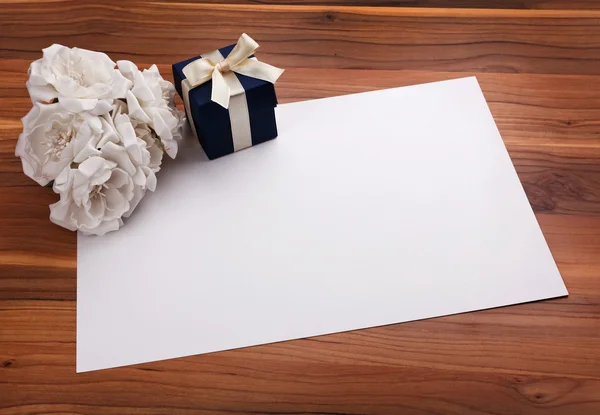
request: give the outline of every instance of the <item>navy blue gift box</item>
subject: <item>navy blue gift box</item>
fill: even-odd
[[[229,110],[211,100],[212,81],[209,81],[190,90],[189,95],[189,113],[192,119],[187,121],[194,124],[199,141],[209,159],[214,159],[234,152],[234,146]],[[277,137],[277,131],[274,108],[278,105],[274,87],[272,83],[233,72],[244,88],[249,116],[252,146],[256,145]],[[172,65],[175,87],[179,94],[183,99],[182,82],[186,77],[182,70],[190,63],[203,57],[198,56]],[[231,45],[218,50],[226,58],[235,45]]]

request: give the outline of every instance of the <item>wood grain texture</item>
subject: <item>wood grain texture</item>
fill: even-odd
[[[441,8],[475,8],[498,9],[535,9],[539,10],[556,9],[574,9],[572,10],[600,9],[600,3],[596,0],[229,0],[228,3],[241,4],[284,5],[328,5],[361,6],[412,7]],[[222,3],[218,0],[203,0],[204,3]],[[190,2],[195,3],[195,0],[180,0],[183,2]]]
[[[600,15],[597,2],[553,0],[471,2],[466,0],[453,3],[453,7],[484,7],[488,9],[446,9],[444,0],[375,1],[370,6],[404,5],[428,8],[354,7],[360,1],[232,1],[227,4],[110,0],[101,2],[2,0],[0,10],[0,277],[0,415],[29,414],[386,414],[549,415],[600,414]],[[245,30],[262,44],[259,57],[288,69],[276,86],[282,103],[473,75],[477,76],[530,201],[569,290],[567,298],[200,356],[75,375],[76,236],[48,222],[48,206],[57,196],[26,178],[13,152],[23,116],[31,106],[24,84],[29,61],[41,57],[40,49],[55,42],[108,52],[113,59],[129,58],[143,68],[157,62],[162,73],[170,79],[169,63],[233,42]]]
[[[305,6],[314,5],[337,6],[359,6],[382,7],[441,8],[472,8],[495,9],[512,9],[559,10],[593,10],[600,9],[600,3],[596,0],[228,0],[226,3],[233,4],[264,5],[298,5]],[[32,3],[40,0],[0,0],[0,3]],[[225,3],[219,0],[202,0],[201,3],[217,4]],[[176,0],[173,2],[184,3],[200,3],[196,0]],[[47,0],[46,2],[60,2],[64,0]]]
[[[600,11],[510,11],[446,9],[417,9],[331,6],[273,6],[251,5],[172,3],[107,0],[99,4],[74,0],[54,3],[46,7],[40,3],[4,4],[2,8],[3,34],[0,58],[36,59],[41,49],[54,42],[107,51],[115,60],[124,58],[169,64],[237,39],[241,31],[249,33],[262,45],[261,56],[273,64],[288,68],[297,67],[327,67],[332,68],[531,73],[582,74],[600,74],[600,41],[596,35],[600,26]],[[39,24],[38,10],[44,6],[44,25]]]

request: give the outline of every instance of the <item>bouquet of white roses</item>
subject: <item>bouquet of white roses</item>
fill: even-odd
[[[131,214],[147,190],[154,191],[156,184],[155,173],[159,171],[164,151],[173,159],[177,153],[177,139],[181,139],[181,127],[184,121],[183,113],[175,108],[174,101],[175,90],[172,84],[162,78],[156,66],[141,71],[130,61],[113,62],[105,53],[53,45],[43,50],[43,57],[30,65],[27,87],[34,106],[23,119],[23,131],[18,140],[16,155],[21,157],[24,173],[43,186],[52,185],[53,190],[60,195],[60,200],[50,206],[50,221],[70,230],[79,230],[85,233],[101,235],[119,228],[123,223],[122,218]]]

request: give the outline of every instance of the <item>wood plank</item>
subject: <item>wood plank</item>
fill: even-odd
[[[600,398],[595,392],[600,389],[600,338],[590,334],[600,331],[600,281],[594,271],[600,266],[600,217],[538,214],[538,218],[570,291],[570,296],[566,298],[301,340],[75,375],[75,304],[71,301],[2,301],[0,308],[0,389],[0,414],[61,412],[94,414],[139,413],[147,414],[237,412],[384,414],[399,410],[417,414],[508,414],[536,412],[542,414],[595,414]]]
[[[537,9],[541,10],[556,9],[591,10],[600,9],[600,3],[595,0],[451,0],[343,0],[229,0],[228,3],[239,4],[295,5],[358,6],[385,7],[412,7],[435,8],[475,8],[498,9]],[[219,0],[202,0],[203,3],[223,3]],[[196,0],[180,0],[180,2],[196,2]]]
[[[379,365],[331,364],[316,362],[291,362],[278,359],[276,350],[274,359],[259,361],[229,354],[227,360],[205,359],[206,363],[183,360],[177,365],[147,367],[143,370],[134,368],[114,370],[109,374],[83,374],[74,379],[68,375],[68,369],[55,366],[44,366],[56,375],[52,377],[41,375],[37,383],[17,383],[5,401],[3,414],[75,413],[80,414],[213,414],[217,413],[338,414],[387,414],[392,413],[415,414],[515,414],[538,413],[543,415],[568,414],[595,415],[598,403],[595,393],[599,386],[599,380],[519,374],[493,374],[437,369],[413,369],[409,367]],[[225,368],[236,365],[235,371]],[[37,373],[29,370],[30,377]]]
[[[544,10],[595,10],[600,9],[600,4],[595,0],[451,0],[332,0],[228,0],[227,4],[270,5],[300,5],[307,6],[311,5],[332,6],[354,6],[387,7],[432,8],[468,8],[491,9],[521,9]],[[179,3],[204,3],[223,4],[222,0],[178,0]],[[39,3],[39,0],[0,0],[0,4],[5,3],[16,3],[20,4]],[[52,2],[57,3],[65,0],[46,0],[46,4]]]
[[[208,51],[234,42],[242,31],[249,33],[262,45],[261,57],[273,64],[285,67],[310,67],[523,73],[600,74],[600,13],[595,11],[506,11],[463,9],[418,9],[332,6],[285,6],[229,5],[130,1],[125,4],[116,0],[99,3],[74,1],[47,3],[29,3],[26,9],[19,3],[6,3],[0,10],[0,21],[4,22],[0,58],[37,58],[41,49],[47,46],[49,37],[55,42],[109,52],[114,59],[133,58],[159,63],[173,63],[195,54]],[[44,10],[44,24],[40,26],[38,12],[42,6]],[[236,24],[230,23],[234,15]]]

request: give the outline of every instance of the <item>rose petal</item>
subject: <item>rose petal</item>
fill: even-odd
[[[35,181],[42,186],[46,186],[51,180],[45,177],[40,177],[37,173],[35,166],[40,164],[26,151],[27,142],[26,142],[27,138],[25,134],[20,134],[15,151],[15,155],[21,158],[22,165],[23,171],[26,175]]]
[[[128,116],[124,114],[120,114],[115,117],[114,122],[118,133],[120,134],[124,144],[126,148],[127,147],[136,145],[137,139],[134,129]]]
[[[25,131],[33,129],[36,125],[36,121],[39,117],[40,113],[41,104],[36,103],[30,110],[21,120],[23,126],[23,130]],[[52,105],[47,105],[50,106]]]
[[[113,70],[112,88],[112,92],[111,97],[116,99],[119,98],[125,98],[126,92],[132,88],[132,82],[125,77],[117,70]]]
[[[74,173],[72,196],[74,203],[78,206],[85,206],[88,202],[89,198],[89,194],[93,187],[104,183],[111,177],[112,171],[116,163],[105,160],[100,157],[90,157],[78,166],[78,167]]]
[[[130,182],[131,178],[126,172],[120,169],[114,169],[112,174],[110,178],[107,182],[107,185],[109,185],[113,187],[118,189],[122,187],[126,184]]]
[[[100,225],[102,221],[102,217],[95,217],[90,215],[88,211],[84,208],[75,206],[71,206],[71,218],[75,223],[78,229],[92,229]]]
[[[128,211],[123,214],[123,217],[127,218],[131,215],[145,194],[145,190],[141,187],[140,186],[136,186],[134,190],[134,195],[131,201],[130,202],[130,207]]]
[[[117,130],[121,136],[126,149],[133,162],[138,165],[147,165],[150,160],[150,154],[146,149],[146,143],[137,137],[134,129],[128,116],[123,114],[115,117],[115,123]]]
[[[82,113],[82,118],[87,122],[95,134],[96,133],[101,133],[103,132],[101,119],[97,116],[92,116],[91,114],[85,113],[83,115]]]
[[[90,216],[96,218],[100,218],[100,219],[104,218],[106,210],[108,206],[108,203],[104,197],[100,196],[97,196],[91,200],[89,211]],[[109,189],[103,189],[103,193],[106,194]]]
[[[132,62],[127,60],[121,60],[117,61],[117,67],[121,74],[131,81],[133,82],[134,80],[134,74],[139,71],[137,66]]]
[[[85,87],[81,87],[79,94],[82,98],[86,97],[103,98],[121,98],[121,96],[117,96],[117,94],[113,92],[113,88],[111,84],[103,81],[99,81],[94,83],[90,86]]]
[[[70,77],[65,75],[58,75],[55,82],[53,84],[57,91],[60,97],[61,96],[77,98],[97,98],[100,96],[97,94],[91,94],[92,91],[88,92],[86,88],[82,87],[77,81]]]
[[[43,57],[44,61],[49,61],[51,62],[56,54],[60,53],[62,51],[69,50],[69,48],[59,44],[52,44],[52,45],[46,48],[42,49]]]
[[[54,87],[50,85],[35,85],[31,80],[26,82],[26,86],[28,90],[31,99],[33,103],[40,102],[49,102],[53,100],[58,97],[58,93]]]
[[[96,147],[100,138],[99,134],[94,133],[88,122],[82,124],[75,138],[73,139],[69,148],[72,154],[69,155],[75,163],[81,163],[91,156],[99,156],[101,153]],[[66,152],[62,153],[66,155]]]
[[[58,225],[71,231],[77,230],[77,226],[71,218],[70,213],[70,203],[62,201],[60,201],[50,205],[50,220],[54,223]]]
[[[82,226],[79,228],[82,233],[86,235],[95,235],[100,236],[104,235],[109,232],[118,230],[122,223],[119,219],[110,219],[112,220],[104,221],[100,222],[97,226],[92,227]]]
[[[143,101],[152,101],[156,98],[149,86],[148,86],[142,73],[138,71],[134,75],[134,85],[131,91],[138,98]]]
[[[151,191],[155,191],[157,182],[156,176],[153,170],[147,167],[143,167],[147,177],[146,178],[146,188]]]
[[[101,150],[104,159],[113,161],[121,168],[131,175],[135,174],[136,169],[129,157],[125,148],[112,142],[108,142]]]
[[[134,185],[145,187],[146,183],[146,176],[143,171],[141,167],[138,167],[138,168],[136,172],[132,177]]]
[[[70,190],[73,184],[74,176],[76,169],[72,169],[66,166],[59,174],[54,181],[53,185],[53,189],[55,193],[59,193],[63,198],[63,194],[66,198],[70,198]]]
[[[121,217],[124,213],[128,211],[130,207],[129,203],[120,191],[113,187],[109,187],[103,192],[106,196],[106,208],[111,212],[109,216],[107,212],[108,217],[112,218]]]
[[[97,102],[95,108],[90,112],[94,115],[98,115],[96,116],[107,114],[113,109],[112,99],[102,99]]]
[[[113,69],[116,64],[112,61],[108,55],[102,52],[94,51],[78,48],[73,48],[71,53],[77,54],[90,61],[95,63],[97,66],[101,66],[105,69]]]
[[[173,140],[171,140],[163,143],[164,145],[165,151],[169,157],[173,159],[176,158],[178,150],[178,145],[177,141]]]
[[[98,99],[92,99],[72,98],[63,96],[59,96],[58,98],[61,105],[68,111],[76,113],[84,111],[89,111],[95,108],[96,104],[98,103]]]
[[[112,123],[112,119],[108,117],[100,117],[100,121],[102,126],[102,136],[97,144],[97,148],[101,148],[105,146],[109,142],[115,143],[119,143],[120,139],[113,124]]]
[[[127,91],[126,96],[127,103],[129,110],[129,115],[134,118],[146,123],[150,122],[151,120],[147,114],[144,111],[140,105],[136,97],[132,91]]]
[[[78,167],[77,172],[81,175],[82,179],[88,180],[93,177],[99,172],[105,176],[107,169],[108,171],[116,165],[116,163],[107,160],[101,157],[90,157],[81,163]],[[78,185],[76,176],[75,181],[75,186]],[[110,176],[109,174],[104,181],[106,181]]]

